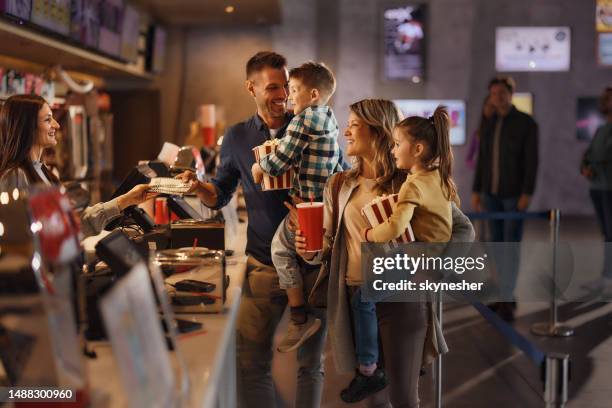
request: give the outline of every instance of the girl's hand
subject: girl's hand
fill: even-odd
[[[295,230],[295,243],[296,253],[305,260],[312,260],[315,256],[316,252],[306,252],[306,238],[302,234],[301,230]]]
[[[360,234],[362,242],[370,242],[368,239],[368,231],[372,229],[370,228],[364,228],[361,230],[361,234]]]

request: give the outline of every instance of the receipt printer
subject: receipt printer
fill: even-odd
[[[177,248],[192,247],[197,240],[197,246],[204,247],[214,250],[225,250],[225,242],[224,223],[215,221],[180,220],[172,223],[170,226],[170,248]]]

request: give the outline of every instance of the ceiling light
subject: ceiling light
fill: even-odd
[[[235,10],[234,6],[230,6],[232,5],[225,7],[225,12],[229,14],[233,13]]]

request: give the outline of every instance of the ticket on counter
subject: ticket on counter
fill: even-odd
[[[288,171],[279,176],[274,177],[264,173],[261,185],[263,191],[273,190],[290,189],[292,186],[294,174],[293,168],[290,168]],[[256,161],[259,162],[264,157],[275,151],[278,148],[279,140],[277,139],[267,141],[263,144],[252,149],[254,153]]]
[[[372,228],[383,223],[389,219],[398,200],[398,194],[393,194],[391,195],[386,195],[376,198],[362,208],[361,212],[369,223]],[[415,241],[413,232],[411,226],[408,224],[408,228],[398,237],[390,242],[397,244],[400,243],[407,243]]]

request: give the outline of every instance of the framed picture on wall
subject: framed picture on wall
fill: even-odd
[[[533,94],[526,92],[517,92],[513,94],[512,101],[513,104],[518,110],[533,116]]]
[[[425,99],[402,99],[393,101],[402,113],[404,117],[414,116],[418,116],[427,118],[432,115],[435,110],[439,105],[447,106],[451,122],[450,139],[452,145],[462,145],[466,143],[466,105],[464,101],[460,100],[447,100]]]
[[[425,22],[426,5],[409,5],[384,9],[383,14],[384,49],[383,58],[383,80],[409,80],[415,83],[421,82],[425,74],[425,41],[426,37]]]
[[[571,33],[569,27],[497,27],[496,32],[496,71],[501,72],[527,72],[550,71],[568,71],[570,67]]]
[[[597,37],[597,44],[596,48],[597,50],[597,57],[598,65],[608,67],[612,66],[612,32],[608,33],[599,33]]]
[[[597,0],[596,7],[596,28],[597,32],[612,32],[612,0]]]
[[[595,97],[578,97],[577,102],[576,129],[576,138],[579,140],[590,141],[593,137],[598,127],[605,123],[605,119],[599,110],[599,98]]]

